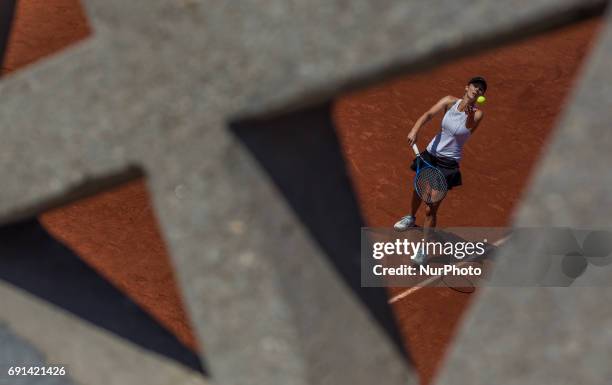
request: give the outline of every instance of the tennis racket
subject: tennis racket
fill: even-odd
[[[448,190],[448,186],[444,174],[437,168],[428,163],[421,157],[420,152],[415,143],[412,147],[417,157],[416,164],[416,175],[414,179],[414,186],[415,190],[422,200],[429,204],[440,202],[445,196]]]

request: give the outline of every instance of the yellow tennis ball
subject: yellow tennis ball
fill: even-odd
[[[484,104],[486,101],[486,100],[485,96],[482,96],[482,95],[478,97],[476,101],[480,104]]]

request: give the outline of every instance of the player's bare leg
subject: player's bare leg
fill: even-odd
[[[411,214],[407,215],[402,218],[393,226],[396,231],[404,231],[410,228],[415,226],[415,222],[416,214],[420,206],[422,201],[420,197],[414,189],[413,192],[411,206]]]
[[[427,204],[426,208],[424,226],[426,228],[434,228],[436,227],[437,217],[437,212],[441,203],[441,201],[435,203]]]
[[[415,189],[413,189],[411,207],[411,214],[414,218],[422,202],[422,200]]]
[[[432,233],[436,225],[436,219],[437,211],[439,207],[441,202],[431,203],[426,205],[426,215],[423,228],[423,239],[426,241],[430,241],[432,237]],[[416,263],[421,265],[426,263],[428,258],[426,251],[422,250],[415,255],[413,261]]]

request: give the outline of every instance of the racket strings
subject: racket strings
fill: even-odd
[[[427,167],[419,171],[415,183],[417,192],[424,201],[428,203],[433,203],[441,201],[445,196],[447,192],[447,186],[446,179],[441,171],[435,168]]]

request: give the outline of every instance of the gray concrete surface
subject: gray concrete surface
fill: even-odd
[[[478,301],[465,321],[437,385],[532,384],[572,384],[593,385],[606,384],[612,382],[612,310],[609,305],[612,300],[612,275],[609,269],[588,266],[583,279],[589,279],[594,286],[559,288],[515,288],[492,287],[483,289]],[[610,129],[612,118],[612,83],[609,79],[609,68],[612,61],[612,15],[608,11],[606,26],[601,30],[597,44],[588,59],[576,89],[540,164],[515,220],[516,226],[562,226],[606,230],[612,229],[612,151],[612,133]],[[517,245],[510,244],[500,257],[493,283],[504,278],[504,271],[514,269],[513,265],[533,265],[533,261],[525,260],[525,254],[513,252]],[[535,244],[530,247],[535,250],[541,244]]]
[[[14,334],[7,326],[0,323],[0,370],[2,371],[0,377],[0,384],[5,385],[69,385],[73,384],[68,373],[64,375],[40,375],[42,373],[61,373],[61,366],[47,361],[44,356],[36,348],[21,337]],[[38,373],[38,376],[30,375],[21,375],[22,371],[27,374],[31,367],[32,373]],[[13,375],[8,375],[12,369]],[[18,370],[19,375],[14,374]]]
[[[227,130],[228,123],[242,117],[267,115],[329,98],[339,92],[404,71],[416,70],[454,57],[461,53],[581,17],[581,11],[604,3],[592,0],[432,1],[250,1],[226,3],[191,0],[88,1],[84,2],[95,30],[93,38],[0,82],[1,175],[0,216],[5,222],[33,214],[143,173],[147,176],[157,214],[176,267],[184,297],[215,381],[224,384],[394,384],[417,383],[413,371],[329,266],[325,258],[252,157]],[[294,271],[295,285],[306,291],[299,296],[285,290],[282,282]],[[234,232],[231,223],[243,222],[246,232]],[[126,374],[121,367],[107,374],[113,378]],[[295,258],[284,263],[287,254]]]
[[[38,363],[49,366],[65,366],[66,376],[53,379],[44,377],[22,378],[28,384],[102,384],[117,385],[141,383],[160,385],[205,385],[210,383],[201,374],[142,348],[75,316],[70,313],[13,286],[0,282],[0,298],[2,298],[2,323],[0,327],[1,342],[0,349],[0,363],[3,369],[7,366],[27,365]],[[1,372],[0,377],[0,384],[18,384],[15,377],[8,376],[7,372]]]

